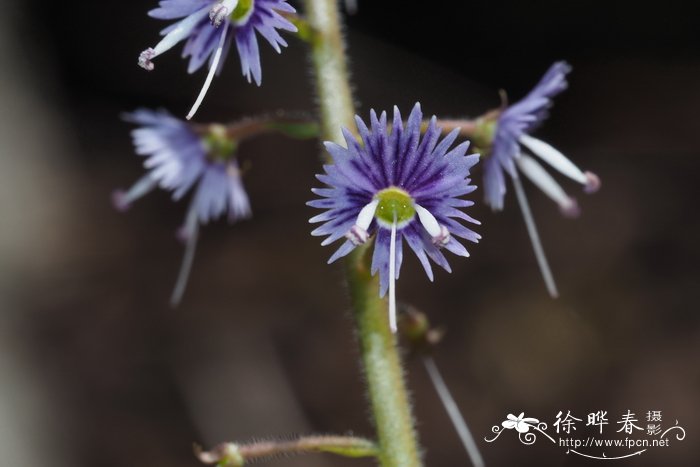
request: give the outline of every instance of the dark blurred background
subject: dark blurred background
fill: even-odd
[[[173,204],[163,191],[150,195],[123,216],[112,209],[108,196],[115,187],[126,187],[143,173],[119,113],[141,106],[162,107],[184,116],[204,80],[203,73],[188,76],[178,48],[159,58],[153,73],[136,66],[137,53],[155,43],[164,24],[145,15],[157,2],[22,2],[5,0],[0,21],[0,437],[3,465],[195,467],[190,445],[303,433],[348,432],[372,436],[341,268],[324,264],[331,251],[309,235],[309,189],[319,168],[317,142],[296,142],[273,136],[244,143],[239,156],[252,165],[246,179],[255,218],[231,227],[222,221],[204,228],[185,301],[174,311],[167,303],[183,251],[173,234],[184,217],[185,203]],[[440,273],[430,285],[412,254],[405,262],[398,288],[399,298],[421,308],[448,332],[435,357],[478,441],[510,413],[525,413],[552,424],[559,409],[579,415],[607,409],[612,426],[629,408],[641,419],[648,410],[662,410],[664,427],[680,423],[688,437],[619,464],[689,466],[700,464],[700,377],[698,176],[700,167],[700,29],[691,2],[575,1],[505,2],[359,2],[359,13],[348,19],[349,52],[358,110],[408,108],[419,99],[425,112],[447,117],[474,116],[498,105],[501,87],[515,100],[530,89],[554,60],[567,59],[573,66],[570,90],[556,100],[551,119],[537,134],[603,179],[603,190],[587,197],[573,183],[564,186],[578,197],[584,214],[577,220],[562,219],[554,205],[535,189],[529,189],[531,203],[562,297],[554,301],[546,295],[515,200],[509,195],[504,213],[493,214],[480,203],[472,211],[483,239],[467,261],[451,258],[453,274]],[[313,111],[314,101],[304,44],[293,38],[281,57],[262,44],[263,87],[246,84],[233,50],[199,113],[200,121],[228,120],[278,109]],[[467,466],[467,458],[419,362],[408,363],[408,374],[427,466]],[[493,444],[479,442],[488,465],[595,465],[541,440],[527,448],[508,432]],[[274,466],[373,465],[368,461],[313,456],[272,462]]]

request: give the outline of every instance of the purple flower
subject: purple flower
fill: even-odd
[[[491,130],[492,136],[491,149],[484,163],[484,179],[485,201],[495,210],[502,210],[506,191],[505,171],[512,177],[518,177],[517,170],[521,172],[557,203],[564,214],[572,216],[578,214],[578,207],[575,199],[567,195],[561,187],[537,161],[527,153],[533,154],[556,170],[583,185],[588,193],[595,191],[600,187],[600,181],[594,173],[582,171],[560,152],[549,144],[529,135],[547,118],[552,98],[567,88],[566,74],[572,69],[565,61],[553,64],[533,90],[521,100],[503,110],[495,121],[484,123],[495,125]]]
[[[178,201],[190,191],[194,190],[185,221],[178,234],[186,243],[186,252],[181,271],[172,299],[173,304],[179,303],[191,266],[200,224],[205,224],[226,215],[230,223],[250,216],[251,212],[248,197],[244,189],[238,164],[234,156],[235,144],[226,138],[225,129],[219,125],[211,125],[198,132],[193,125],[175,118],[165,111],[156,111],[141,109],[124,116],[126,120],[141,126],[131,132],[136,154],[145,157],[144,167],[149,171],[128,190],[116,190],[112,196],[114,206],[121,211],[127,210],[132,203],[158,186],[172,192],[173,200]]]
[[[591,172],[583,172],[559,151],[547,143],[529,135],[547,118],[552,98],[567,88],[566,76],[572,68],[566,62],[558,62],[553,64],[533,90],[521,100],[503,110],[491,112],[477,122],[476,140],[479,146],[485,147],[484,178],[485,201],[495,210],[502,210],[506,191],[506,173],[511,177],[536,257],[548,291],[552,297],[558,296],[557,288],[543,250],[534,220],[518,172],[522,173],[559,205],[562,214],[573,217],[578,215],[579,211],[576,200],[568,195],[536,159],[527,153],[532,154],[556,170],[584,186],[585,191],[590,193],[599,190],[600,179]]]
[[[366,242],[372,234],[376,236],[371,269],[372,274],[379,272],[381,297],[389,290],[391,327],[395,330],[395,302],[394,281],[398,278],[402,261],[402,240],[404,239],[417,256],[431,282],[434,278],[428,257],[449,272],[450,267],[440,248],[446,249],[460,256],[468,256],[467,250],[454,236],[477,243],[480,236],[460,223],[459,219],[476,224],[480,223],[458,209],[473,205],[472,201],[459,198],[474,191],[476,187],[470,184],[470,170],[478,161],[478,155],[465,156],[468,146],[467,141],[449,150],[460,130],[455,130],[440,141],[441,131],[433,115],[421,139],[422,111],[416,103],[404,128],[399,110],[395,107],[391,133],[387,127],[387,117],[385,111],[378,119],[375,112],[371,111],[371,130],[358,116],[355,120],[363,143],[358,142],[349,130],[343,129],[347,148],[327,141],[325,145],[335,164],[324,166],[325,174],[317,175],[318,179],[329,187],[311,190],[322,198],[311,201],[307,205],[327,211],[310,219],[312,223],[324,223],[311,233],[315,236],[328,236],[321,245],[327,245],[341,239],[346,239],[330,259],[329,264],[348,254],[357,246]]]
[[[219,72],[223,63],[221,57],[226,54],[234,38],[241,62],[242,72],[249,82],[253,79],[257,85],[261,84],[262,75],[256,30],[279,53],[287,44],[278,32],[278,29],[296,32],[297,28],[280,13],[295,13],[295,9],[284,0],[161,0],[158,7],[148,12],[150,16],[160,20],[180,20],[160,32],[165,36],[157,45],[142,52],[138,64],[149,71],[154,68],[152,60],[168,50],[181,41],[186,40],[182,57],[190,57],[188,73],[193,73],[207,62],[210,70],[203,87],[187,119],[192,117],[201,103],[212,81],[214,74]]]

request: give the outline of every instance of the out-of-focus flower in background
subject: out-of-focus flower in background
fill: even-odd
[[[534,88],[521,100],[510,106],[489,112],[476,121],[476,126],[472,139],[484,156],[484,184],[485,202],[495,211],[503,210],[506,191],[506,173],[511,177],[515,191],[544,281],[550,295],[557,298],[558,291],[541,243],[520,179],[519,173],[523,174],[558,205],[562,213],[568,217],[577,217],[580,212],[577,201],[568,195],[560,185],[528,151],[561,173],[584,186],[584,190],[590,194],[600,188],[601,181],[593,172],[584,172],[559,151],[547,143],[529,135],[547,118],[553,98],[568,87],[566,76],[571,70],[570,65],[562,61],[553,64]]]
[[[548,117],[548,110],[552,103],[552,98],[567,88],[566,76],[572,68],[565,62],[554,63],[533,90],[521,100],[488,118],[483,120],[484,130],[482,134],[489,135],[488,142],[484,146],[486,159],[484,163],[484,190],[486,203],[495,210],[503,210],[506,187],[504,171],[514,178],[519,175],[515,167],[536,185],[557,204],[565,215],[574,216],[578,214],[578,206],[575,199],[567,195],[561,187],[534,158],[527,154],[528,151],[561,173],[584,186],[587,192],[594,192],[599,188],[600,182],[597,176],[591,172],[583,172],[559,151],[547,143],[529,135]]]
[[[171,301],[175,305],[182,297],[194,255],[199,226],[226,215],[230,223],[250,217],[251,211],[248,197],[243,185],[239,165],[235,157],[237,143],[227,136],[225,127],[221,125],[196,126],[176,118],[165,111],[139,110],[125,115],[125,119],[140,126],[132,131],[132,138],[137,154],[146,158],[143,166],[149,171],[128,190],[116,190],[112,196],[114,206],[121,211],[128,209],[132,203],[158,186],[172,192],[172,199],[179,202],[191,189],[195,189],[183,225],[177,234],[186,244],[186,250],[180,274]]]

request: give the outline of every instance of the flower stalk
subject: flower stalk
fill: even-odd
[[[295,139],[309,139],[318,137],[319,131],[318,123],[310,118],[301,114],[297,115],[278,112],[273,114],[246,118],[226,124],[192,124],[193,129],[200,134],[210,134],[213,128],[217,127],[221,134],[230,140],[239,141],[270,133],[279,133]]]
[[[379,279],[370,274],[366,244],[355,249],[346,259],[346,270],[358,333],[373,418],[377,433],[379,448],[379,463],[385,467],[412,467],[421,465],[413,418],[405,385],[402,366],[397,348],[395,335],[391,331],[387,315],[387,301],[378,297]],[[354,107],[351,94],[337,2],[333,0],[305,0],[304,4],[308,22],[315,32],[311,41],[311,57],[315,76],[320,109],[321,135],[324,140],[342,143],[341,127],[354,128]]]
[[[372,441],[362,438],[347,436],[304,436],[290,440],[263,440],[245,444],[229,443],[223,443],[208,451],[203,451],[198,445],[194,447],[196,457],[204,464],[215,464],[221,467],[238,467],[251,463],[276,457],[314,453],[329,453],[352,458],[377,456],[377,447]]]

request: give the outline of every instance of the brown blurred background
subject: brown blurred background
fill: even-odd
[[[154,43],[163,24],[144,15],[156,2],[7,2],[0,17],[0,447],[3,465],[195,467],[190,445],[303,433],[351,432],[372,436],[341,268],[324,264],[331,251],[309,235],[307,202],[319,168],[317,142],[294,142],[275,136],[244,143],[239,156],[252,165],[246,179],[255,218],[232,227],[222,222],[204,228],[188,290],[180,308],[167,306],[183,250],[173,234],[184,217],[185,204],[173,204],[163,191],[146,197],[124,216],[110,208],[109,193],[136,180],[143,172],[119,113],[140,106],[163,107],[184,116],[205,76],[187,76],[177,48],[161,58],[150,75],[135,65],[139,51]],[[497,105],[499,87],[520,99],[554,60],[568,59],[574,67],[569,91],[557,99],[551,119],[538,134],[603,179],[603,190],[589,197],[572,184],[564,185],[579,198],[584,214],[576,221],[561,218],[553,204],[534,188],[528,193],[562,296],[557,301],[547,298],[514,198],[507,197],[505,213],[494,215],[480,203],[471,211],[481,222],[482,243],[471,248],[471,260],[450,259],[454,273],[439,272],[430,285],[414,257],[408,254],[398,288],[400,298],[423,309],[448,332],[435,357],[478,441],[510,413],[525,413],[551,423],[560,409],[578,415],[607,409],[612,424],[629,408],[641,418],[648,410],[663,410],[665,427],[679,420],[688,437],[619,464],[689,466],[700,464],[700,377],[698,176],[700,167],[700,27],[687,2],[667,2],[653,9],[636,2],[435,2],[416,8],[404,2],[360,2],[359,14],[348,21],[349,50],[358,106],[364,117],[370,109],[408,108],[419,99],[425,112],[448,117],[475,115]],[[245,84],[234,51],[199,113],[200,121],[226,120],[275,109],[314,110],[304,45],[293,39],[280,57],[263,44],[263,87]],[[408,363],[408,375],[428,466],[467,466],[466,456],[418,361]],[[495,444],[479,443],[488,465],[596,465],[542,441],[526,448],[507,432]],[[274,466],[373,465],[368,461],[313,456],[270,462]]]

